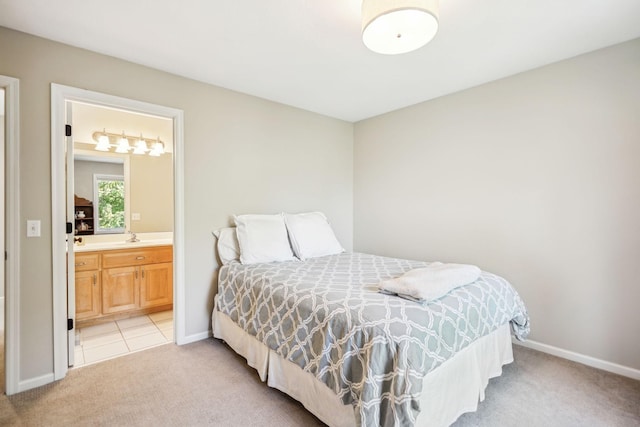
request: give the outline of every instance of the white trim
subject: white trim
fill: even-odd
[[[173,129],[174,145],[174,154],[173,158],[174,170],[174,231],[173,235],[174,247],[174,264],[180,268],[174,268],[174,306],[178,306],[179,310],[174,310],[174,335],[175,341],[179,346],[188,343],[186,336],[186,300],[185,255],[184,186],[184,118],[182,110],[175,110]]]
[[[640,381],[640,370],[628,367],[592,357],[560,348],[538,342],[529,340],[523,342],[513,339],[513,343],[524,347],[529,348],[569,360],[576,362],[595,368],[627,377]]]
[[[48,384],[54,381],[54,373],[50,373],[44,375],[26,380],[19,383],[18,392],[20,392],[28,390]]]
[[[179,343],[180,345],[187,344],[199,341],[206,339],[211,338],[213,335],[211,330],[210,330],[206,332],[202,332],[183,337],[183,341]]]
[[[65,144],[65,150],[61,153],[64,158],[65,170],[65,198],[66,222],[70,223],[75,225],[75,180],[67,180],[66,176],[75,177],[75,162],[73,158],[73,139],[70,135],[64,138]],[[66,266],[65,264],[67,294],[66,303],[67,323],[71,318],[71,322],[75,323],[76,318],[75,283],[75,249],[74,245],[65,244],[66,250]],[[74,323],[70,329],[67,325],[67,367],[75,365],[75,347],[76,329]],[[72,120],[72,104],[67,102],[64,106],[66,122],[67,125],[73,125]],[[64,240],[68,241],[75,238],[75,234],[71,233],[67,233]],[[51,155],[51,159],[55,158]]]
[[[64,377],[68,369],[67,314],[67,295],[66,272],[67,254],[66,241],[67,235],[63,224],[67,222],[66,213],[66,198],[65,155],[59,157],[59,153],[65,153],[66,138],[65,133],[66,116],[65,99],[62,91],[52,85],[51,100],[51,190],[52,212],[52,257],[53,341],[54,345],[53,366],[54,380],[58,380]]]
[[[185,344],[185,314],[184,230],[184,160],[183,156],[184,134],[183,114],[182,110],[62,85],[51,83],[51,104],[52,118],[51,129],[52,161],[52,224],[53,290],[54,342],[54,375],[56,380],[65,376],[67,371],[66,315],[67,305],[66,301],[65,234],[62,225],[65,221],[63,198],[65,183],[63,156],[58,155],[64,150],[64,114],[66,101],[74,101],[168,118],[173,120],[174,136],[174,293],[174,305],[175,339],[178,344]]]
[[[5,321],[4,317],[5,301],[5,297],[3,296],[1,297],[0,298],[0,330],[4,330]]]
[[[19,379],[20,367],[20,236],[21,229],[19,197],[19,114],[20,110],[19,101],[19,80],[15,78],[0,76],[0,87],[5,88],[5,100],[6,104],[5,119],[5,186],[4,193],[6,214],[5,219],[5,249],[8,255],[5,265],[5,381],[5,390],[7,395],[15,394],[20,391]]]

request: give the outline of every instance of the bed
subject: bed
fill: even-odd
[[[502,365],[512,362],[511,335],[523,340],[529,332],[528,317],[523,302],[510,284],[499,276],[484,271],[474,283],[458,287],[437,300],[421,303],[379,292],[378,283],[431,263],[340,251],[329,255],[286,259],[274,262],[242,262],[232,260],[221,267],[212,317],[214,337],[224,340],[256,370],[263,381],[295,398],[322,421],[331,426],[451,425],[462,413],[475,410],[490,378],[501,374]]]

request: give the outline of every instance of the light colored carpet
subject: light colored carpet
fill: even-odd
[[[322,425],[293,399],[264,385],[253,370],[247,367],[246,362],[220,341],[210,339],[183,346],[168,344],[93,365],[70,370],[64,380],[8,397],[0,396],[0,425],[35,426],[195,426],[201,425],[222,426],[283,426]]]
[[[323,425],[294,400],[260,382],[255,371],[221,341],[210,339],[180,347],[171,344],[70,371],[64,380],[10,397],[0,395],[0,425],[31,426],[93,425],[102,426],[195,426],[199,425],[230,426],[314,426]],[[514,346],[516,362],[505,367],[503,376],[490,381],[486,400],[480,404],[478,412],[463,415],[454,426],[640,426],[640,382],[603,372],[524,348]]]
[[[477,412],[462,415],[454,425],[456,427],[485,426],[604,427],[640,427],[640,382],[526,348],[514,344],[514,363],[505,366],[501,377],[490,380],[485,399],[479,406]]]

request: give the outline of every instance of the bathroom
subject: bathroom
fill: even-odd
[[[173,123],[169,119],[78,102],[70,102],[73,123],[72,150],[73,167],[67,167],[69,181],[73,174],[74,281],[76,330],[73,357],[69,354],[71,366],[79,367],[155,346],[173,342],[173,218],[174,208],[173,185]]]

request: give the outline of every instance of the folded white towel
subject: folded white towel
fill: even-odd
[[[440,262],[435,262],[426,267],[411,270],[399,277],[383,281],[379,285],[379,289],[385,293],[397,294],[399,296],[418,301],[426,302],[438,299],[445,295],[453,289],[474,282],[479,278],[481,271],[477,266],[460,264],[444,264]]]

